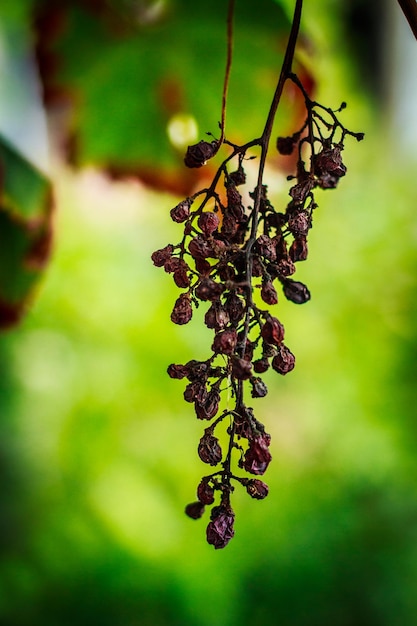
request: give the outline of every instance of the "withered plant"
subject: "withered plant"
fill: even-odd
[[[248,394],[253,399],[264,397],[268,390],[261,376],[270,368],[282,376],[294,369],[295,356],[287,345],[283,323],[271,311],[281,296],[300,306],[311,298],[307,285],[294,279],[296,264],[308,258],[308,238],[317,206],[314,193],[316,189],[334,189],[347,170],[341,158],[346,136],[351,136],[360,141],[364,135],[347,130],[338,117],[345,104],[334,110],[312,100],[292,68],[302,9],[302,0],[296,0],[293,20],[281,71],[262,135],[242,145],[235,145],[225,134],[226,100],[231,65],[234,0],[230,0],[227,20],[228,42],[219,139],[213,137],[188,147],[184,162],[188,168],[200,168],[222,148],[228,152],[218,168],[210,185],[186,198],[169,212],[173,221],[184,225],[183,236],[177,245],[170,244],[152,254],[153,263],[172,275],[176,285],[182,290],[172,310],[171,319],[175,324],[185,325],[192,319],[194,307],[207,302],[204,323],[214,333],[210,355],[206,359],[168,365],[168,373],[171,378],[188,380],[184,393],[185,401],[193,404],[197,418],[208,423],[198,445],[198,456],[215,471],[202,477],[197,489],[197,500],[186,507],[187,516],[197,519],[202,516],[206,507],[213,505],[206,533],[208,543],[217,548],[224,548],[234,535],[234,514],[230,500],[236,484],[243,486],[251,497],[259,500],[268,496],[268,486],[260,479],[241,475],[242,470],[253,476],[263,476],[271,460],[270,436],[247,402]],[[275,117],[286,81],[291,81],[300,91],[305,103],[305,122],[290,136],[278,137],[276,147],[282,155],[296,154],[296,171],[290,176],[289,201],[284,210],[278,211],[270,201],[264,171]],[[245,206],[242,195],[246,185],[245,165],[256,148],[260,151],[256,186],[249,191],[250,206]],[[223,427],[229,443],[222,450],[217,431]],[[225,409],[221,408],[222,393],[230,397]],[[260,298],[254,291],[260,286]]]

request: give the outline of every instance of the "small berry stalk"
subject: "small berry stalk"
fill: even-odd
[[[184,225],[182,238],[177,245],[170,244],[152,254],[153,263],[173,276],[174,283],[182,290],[172,310],[171,319],[175,324],[187,324],[192,318],[193,310],[204,302],[207,306],[203,323],[213,331],[211,350],[206,360],[192,360],[185,364],[171,364],[167,371],[171,378],[187,380],[183,398],[194,406],[196,417],[207,423],[197,449],[200,459],[216,471],[202,477],[197,489],[197,500],[186,507],[186,514],[193,519],[201,518],[207,506],[212,506],[206,533],[208,543],[217,549],[225,547],[234,535],[234,514],[230,500],[236,485],[241,485],[252,498],[260,500],[268,496],[268,486],[257,477],[265,473],[271,460],[270,446],[271,438],[246,401],[247,394],[253,399],[265,397],[268,389],[261,376],[270,368],[280,375],[287,375],[295,366],[295,356],[286,344],[284,326],[272,310],[282,295],[295,304],[303,304],[311,298],[306,284],[294,279],[297,264],[308,257],[308,236],[317,206],[314,194],[315,188],[334,189],[347,171],[341,156],[346,135],[362,140],[364,134],[351,132],[343,126],[338,115],[345,105],[334,111],[312,100],[292,70],[292,62],[301,16],[302,0],[297,0],[292,27],[280,76],[262,136],[239,146],[224,138],[225,98],[231,55],[231,12],[229,8],[229,42],[220,139],[200,142],[188,148],[184,165],[193,168],[201,167],[223,147],[229,152],[220,165],[210,186],[186,198],[170,211],[173,221]],[[286,80],[291,80],[300,90],[305,100],[306,116],[303,126],[288,137],[278,137],[277,149],[283,155],[297,154],[296,172],[290,177],[289,202],[283,211],[277,211],[270,200],[264,178],[264,168],[276,112]],[[260,151],[257,183],[254,189],[247,189],[245,166],[256,146]],[[226,433],[227,446],[222,450],[218,435],[222,427]],[[229,401],[223,410],[221,402],[222,394],[228,394]],[[245,206],[244,196],[250,198],[249,206]],[[243,470],[252,477],[241,475]]]

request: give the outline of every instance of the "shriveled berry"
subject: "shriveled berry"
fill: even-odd
[[[171,321],[176,324],[183,325],[187,323],[191,320],[192,316],[192,308],[189,295],[187,294],[181,294],[179,298],[176,301],[173,310],[171,314]]]
[[[207,211],[202,213],[199,217],[197,222],[198,226],[206,237],[210,236],[215,231],[216,231],[219,225],[219,219],[216,213]]]
[[[228,355],[232,355],[236,347],[237,343],[237,335],[236,330],[233,328],[220,331],[215,335],[212,347],[213,352],[220,353]]]
[[[257,398],[264,397],[267,395],[268,391],[266,384],[263,382],[261,378],[257,377],[253,377],[249,380],[252,386],[251,394],[252,398]]]
[[[238,297],[235,293],[231,293],[226,299],[225,304],[225,308],[229,315],[231,322],[236,324],[241,320],[244,314],[245,309],[245,305],[242,299]]]
[[[269,360],[266,358],[260,358],[253,362],[253,367],[255,372],[258,373],[262,373],[266,372],[269,368]]]
[[[197,257],[194,259],[195,263],[195,267],[198,273],[202,275],[202,276],[210,274],[212,268],[210,262],[206,259],[201,257]]]
[[[269,492],[269,488],[267,484],[262,481],[258,479],[249,479],[246,485],[246,489],[248,493],[252,498],[257,499],[263,499],[267,496]]]
[[[289,255],[293,262],[302,261],[306,260],[308,255],[308,251],[307,240],[304,235],[299,235],[294,238],[289,250]]]
[[[188,248],[190,253],[195,260],[199,258],[204,259],[214,256],[213,249],[210,243],[201,235],[198,235],[190,241]]]
[[[295,357],[293,353],[282,343],[277,349],[277,353],[272,360],[271,364],[273,369],[279,373],[285,375],[294,369],[295,363]]]
[[[212,434],[210,430],[206,430],[205,433],[201,439],[198,448],[198,454],[200,458],[203,462],[208,464],[214,466],[221,462],[222,458],[222,451],[217,438]]]
[[[301,211],[292,212],[289,217],[288,222],[288,229],[295,235],[306,235],[311,227],[311,217],[308,212],[304,210],[299,210]]]
[[[268,280],[263,282],[261,290],[261,296],[263,301],[268,304],[271,305],[277,304],[278,298],[276,290],[272,282]]]
[[[229,180],[226,184],[226,191],[228,203],[227,206],[227,213],[233,216],[238,223],[243,219],[244,215],[244,209],[242,201],[242,197],[233,182]]]
[[[167,371],[169,376],[174,379],[182,379],[188,375],[188,369],[185,365],[175,364],[170,364],[168,367]]]
[[[294,264],[292,260],[288,257],[279,260],[276,264],[278,275],[286,277],[291,275],[295,273],[296,269]]]
[[[218,140],[216,140],[209,142],[203,140],[198,143],[188,147],[184,161],[185,165],[190,168],[197,168],[201,167],[206,164],[206,162],[216,154],[219,148],[220,144]]]
[[[258,237],[254,246],[261,256],[268,260],[273,261],[276,259],[276,242],[267,235],[263,234]]]
[[[302,304],[310,300],[311,295],[307,287],[304,283],[287,278],[282,282],[283,286],[283,292],[286,298],[291,301],[297,304]]]
[[[180,268],[174,271],[173,276],[175,284],[180,288],[185,288],[189,287],[190,283],[190,279],[188,274],[189,268],[180,267]]]
[[[291,155],[294,149],[294,147],[296,142],[293,136],[288,136],[290,137],[278,137],[277,142],[277,149],[280,154],[285,155]]]
[[[224,286],[220,283],[218,283],[209,278],[203,278],[200,282],[195,290],[195,294],[199,299],[203,301],[212,300],[217,300],[220,296],[224,290]]]
[[[309,195],[315,184],[313,177],[307,177],[302,179],[294,186],[290,189],[289,194],[298,205],[303,205],[308,195]]]
[[[160,267],[164,266],[166,262],[172,255],[174,248],[170,243],[167,246],[152,253],[151,258],[155,266]]]
[[[213,303],[207,311],[205,315],[205,323],[208,328],[219,330],[223,329],[228,324],[230,320],[229,315],[222,305],[218,301]]]
[[[170,215],[173,221],[178,223],[182,223],[188,219],[190,215],[190,209],[192,202],[189,198],[180,203],[170,211]]]
[[[233,214],[229,212],[225,212],[223,217],[222,224],[220,231],[223,236],[227,239],[232,238],[237,232],[239,227],[239,223]]]
[[[186,262],[182,259],[178,257],[169,257],[164,264],[164,268],[165,272],[169,273],[173,273],[176,271],[183,269],[188,269]]]
[[[342,162],[341,152],[344,147],[340,144],[335,144],[333,148],[326,148],[316,155],[314,159],[315,174],[321,175],[327,173],[339,178],[345,175],[347,170],[346,166]]]
[[[279,345],[284,338],[284,327],[276,317],[269,316],[263,326],[261,332],[261,336],[267,343],[275,345]]]
[[[194,502],[187,505],[185,509],[185,512],[187,516],[193,519],[197,519],[201,518],[204,512],[205,508],[204,504],[200,501],[196,502]]]
[[[208,374],[208,367],[207,362],[203,361],[193,360],[189,360],[186,364],[187,369],[189,373],[188,374],[188,379],[191,381],[196,381],[200,383],[200,384],[206,381]]]
[[[234,536],[234,519],[235,515],[230,506],[226,507],[221,505],[217,507],[213,507],[211,514],[211,520],[206,529],[206,537],[209,544],[214,546],[215,549],[221,549],[225,547]]]
[[[232,362],[232,376],[239,380],[245,380],[249,379],[252,373],[252,366],[251,362],[245,359],[241,358],[235,357]]]
[[[235,186],[238,186],[246,183],[246,175],[242,166],[240,164],[239,169],[229,174],[229,179],[233,182]]]
[[[197,497],[200,502],[206,505],[209,505],[213,503],[215,499],[214,494],[214,489],[209,483],[208,479],[203,478],[199,484],[197,488]]]
[[[272,458],[268,448],[265,437],[260,436],[251,440],[248,448],[244,456],[243,463],[244,469],[250,473],[257,475],[261,475],[264,474]]]
[[[253,255],[252,262],[252,275],[255,277],[259,277],[263,275],[264,273],[264,265],[261,259],[258,255]]]
[[[205,381],[195,380],[187,385],[185,389],[183,394],[185,401],[191,403],[197,401],[203,402],[206,400],[208,393],[205,385]]]
[[[220,394],[217,389],[214,388],[209,391],[206,398],[202,401],[196,400],[195,404],[195,408],[196,414],[198,419],[209,420],[213,418],[217,413],[219,408],[220,398]]]

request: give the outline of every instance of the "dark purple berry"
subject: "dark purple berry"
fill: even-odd
[[[171,321],[176,324],[180,325],[184,325],[190,321],[192,317],[192,308],[190,298],[188,294],[181,294],[181,296],[177,299],[175,303],[174,308],[171,314]]]
[[[283,292],[286,298],[291,301],[297,304],[302,304],[310,300],[311,295],[307,287],[304,283],[290,279],[289,278],[282,281],[283,287]]]
[[[258,479],[249,479],[246,485],[246,489],[248,493],[252,498],[257,499],[263,499],[268,496],[269,490],[269,486],[262,481]]]
[[[279,373],[285,375],[294,369],[295,363],[295,357],[293,353],[282,343],[277,349],[277,353],[272,360],[271,364],[273,369]]]
[[[155,266],[159,267],[163,267],[166,262],[172,255],[174,249],[172,245],[168,244],[167,246],[152,253],[151,258]]]
[[[182,223],[188,219],[190,215],[190,209],[192,202],[189,198],[180,203],[170,211],[170,215],[173,221],[178,223]]]
[[[211,142],[203,141],[203,140],[198,143],[194,145],[188,147],[184,161],[185,165],[190,168],[197,168],[201,167],[206,164],[207,160],[211,159],[217,152],[220,145],[219,141],[215,140]]]
[[[207,527],[206,533],[207,541],[210,545],[213,545],[215,549],[221,549],[225,547],[234,536],[234,519],[235,515],[230,506],[226,507],[221,505],[217,507],[213,507],[211,514],[211,520]]]
[[[210,430],[206,430],[205,433],[201,439],[198,448],[198,454],[200,458],[203,462],[208,464],[214,466],[220,463],[222,459],[222,451],[218,439],[214,436]]]
[[[200,502],[206,505],[214,504],[213,503],[215,499],[213,487],[209,483],[207,478],[203,478],[199,484],[197,488],[197,497]]]
[[[269,316],[263,326],[261,331],[261,335],[264,340],[269,344],[278,345],[283,341],[284,337],[284,327],[276,317]]]
[[[194,502],[187,505],[185,509],[185,512],[187,516],[193,519],[197,519],[201,518],[204,512],[205,508],[204,504],[203,503],[199,501],[200,502]]]
[[[215,231],[216,231],[219,225],[219,219],[216,213],[212,212],[203,212],[199,217],[197,222],[198,226],[206,237],[209,237]]]

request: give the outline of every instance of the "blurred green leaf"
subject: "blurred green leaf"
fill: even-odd
[[[11,326],[19,320],[38,280],[49,254],[51,234],[50,218],[51,212],[51,191],[49,182],[37,169],[0,137],[0,159],[1,183],[0,202],[0,328]]]
[[[136,168],[142,172],[148,168],[157,182],[164,178],[160,168],[171,168],[181,177],[188,176],[182,161],[186,143],[176,147],[170,143],[167,128],[174,116],[181,114],[188,116],[197,124],[198,132],[188,143],[204,137],[205,132],[218,133],[226,54],[226,26],[227,4],[222,0],[199,3],[177,0],[164,3],[159,15],[154,2],[155,18],[146,20],[138,11],[115,9],[111,3],[97,2],[98,9],[92,10],[90,4],[78,2],[55,8],[44,2],[39,4],[37,21],[40,68],[50,106],[62,102],[62,97],[73,104],[69,123],[70,153],[78,165],[94,164],[118,171]],[[255,13],[249,3],[237,4],[235,22],[236,39],[228,111],[228,129],[235,142],[260,135],[279,72],[283,50],[290,23],[282,9],[270,0],[259,0]]]

